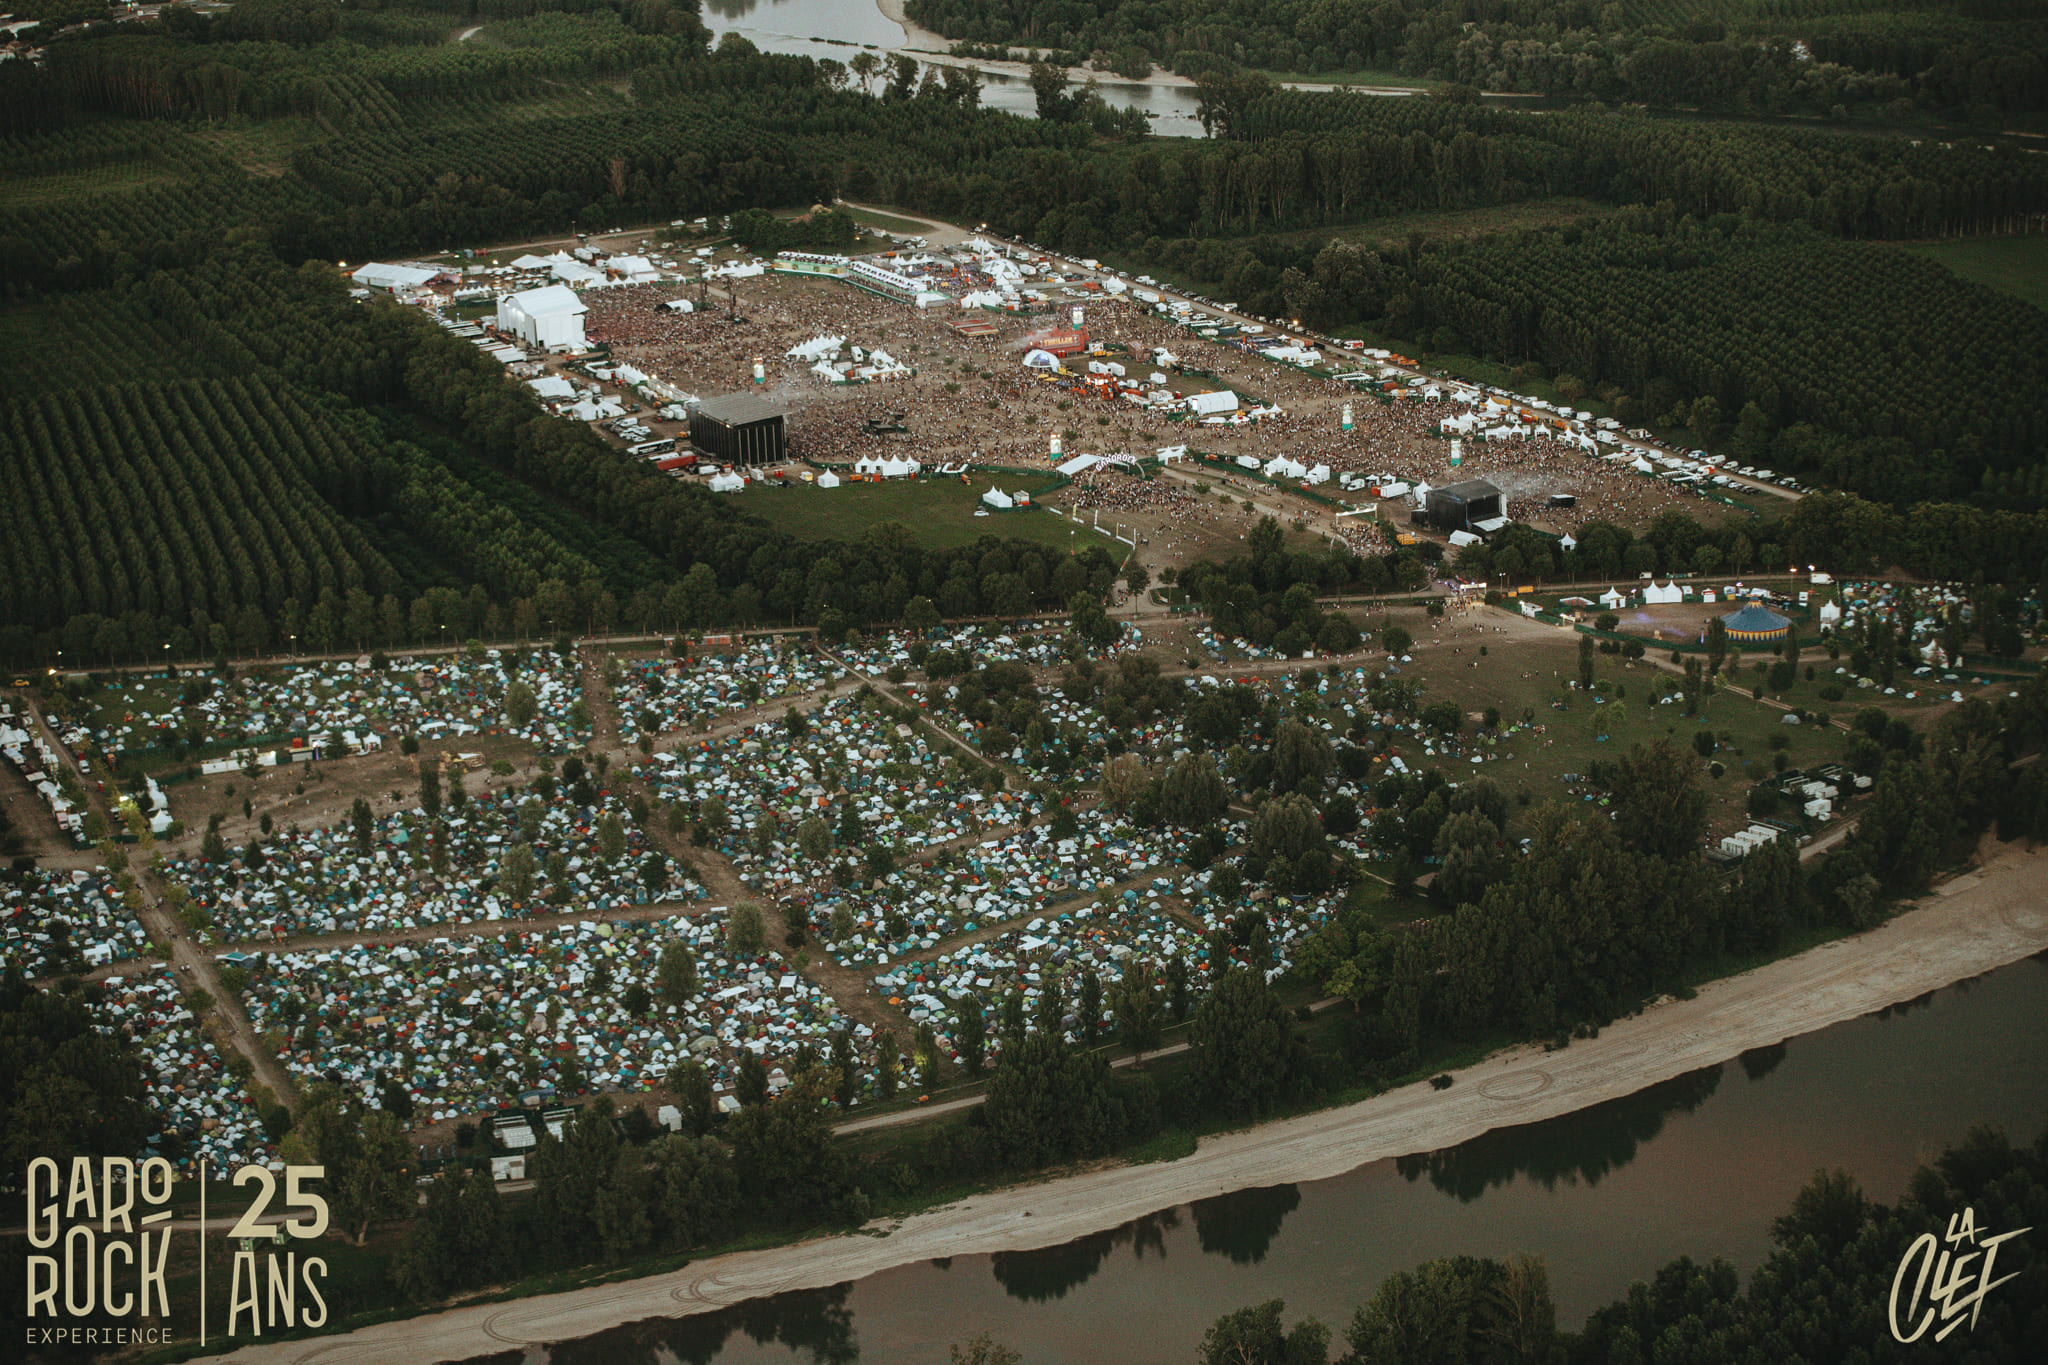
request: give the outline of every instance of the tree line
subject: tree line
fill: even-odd
[[[1976,1229],[1976,1239],[2030,1228],[2048,1194],[2048,1135],[2018,1147],[2000,1129],[1981,1125],[1915,1172],[1901,1197],[1890,1205],[1871,1199],[1845,1169],[1820,1169],[1770,1225],[1770,1253],[1747,1281],[1721,1256],[1703,1263],[1682,1255],[1592,1314],[1577,1332],[1559,1330],[1546,1265],[1538,1256],[1436,1258],[1387,1277],[1355,1311],[1342,1336],[1340,1365],[1426,1360],[1464,1365],[1639,1365],[1677,1358],[1709,1364],[1755,1360],[1907,1360],[1932,1334],[1958,1323],[1934,1297],[1895,1292],[1894,1282],[1918,1246],[1944,1247],[1960,1225]],[[1994,1256],[1999,1287],[1962,1319],[1973,1358],[1999,1362],[2027,1360],[2048,1316],[2041,1250],[2022,1236],[2001,1241]],[[1221,1315],[1207,1330],[1197,1356],[1199,1365],[1328,1365],[1339,1339],[1313,1316],[1287,1326],[1284,1301],[1276,1299]]]
[[[1074,0],[908,0],[908,17],[979,52],[1050,49],[1140,77],[1155,61],[1189,77],[1241,67],[1291,73],[1394,73],[1479,88],[1577,101],[1635,102],[1746,114],[1844,115],[1853,106],[1871,106],[1892,117],[1929,109],[1986,122],[2043,108],[2048,27],[2018,0],[1962,5],[1879,4],[1846,12],[1834,5],[1604,5],[1591,0],[1527,0],[1474,7],[1434,0],[1392,0],[1367,6],[1325,0]]]

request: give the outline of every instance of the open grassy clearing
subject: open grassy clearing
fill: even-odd
[[[331,135],[310,117],[284,117],[259,120],[247,119],[229,123],[196,127],[191,135],[210,150],[230,158],[250,173],[274,177],[283,175],[289,168],[291,156],[302,148],[326,141]]]
[[[929,230],[925,222],[896,216],[871,210],[842,205],[843,210],[863,226],[877,228],[894,234],[914,236],[923,235]]]
[[[1709,827],[1717,833],[1746,825],[1745,801],[1751,782],[1773,771],[1773,741],[1783,740],[1788,766],[1804,768],[1840,759],[1848,736],[1840,729],[1783,723],[1784,712],[1749,695],[1757,679],[1744,661],[1738,686],[1723,685],[1707,699],[1698,718],[1685,718],[1681,700],[1660,704],[1659,697],[1677,694],[1678,676],[1647,659],[1631,662],[1614,655],[1596,654],[1596,679],[1608,688],[1590,695],[1567,686],[1577,675],[1578,633],[1564,628],[1522,626],[1496,611],[1480,610],[1435,627],[1421,610],[1398,607],[1390,617],[1416,636],[1415,662],[1402,670],[1425,685],[1421,704],[1454,700],[1468,717],[1463,755],[1429,755],[1409,736],[1392,748],[1412,768],[1436,767],[1453,781],[1487,774],[1519,803],[1526,792],[1530,807],[1552,799],[1575,800],[1565,774],[1585,775],[1596,761],[1616,761],[1632,747],[1667,738],[1690,753],[1696,732],[1707,730],[1721,742],[1713,757],[1725,765],[1725,776],[1702,783],[1711,800]],[[1502,739],[1491,749],[1472,743],[1473,715],[1498,706],[1506,725],[1530,715],[1542,732],[1527,731]],[[1787,697],[1788,704],[1829,711],[1835,719],[1848,719],[1855,706],[1819,701],[1816,683],[1800,682]],[[1361,614],[1363,625],[1376,629],[1386,614]],[[1473,752],[1501,755],[1477,766],[1469,761]]]
[[[1309,73],[1266,70],[1257,72],[1279,83],[1298,84],[1374,86],[1424,90],[1433,88],[1441,82],[1388,70],[1359,70]]]
[[[0,180],[0,208],[19,209],[43,208],[70,203],[100,195],[125,193],[178,183],[184,176],[179,166],[156,160],[143,160],[97,166],[83,170]]]
[[[1015,539],[1078,549],[1098,541],[1115,553],[1123,548],[1117,541],[1039,509],[980,517],[973,516],[988,482],[985,477],[973,483],[944,480],[845,485],[828,491],[804,484],[784,489],[755,486],[740,495],[744,508],[782,531],[806,540],[836,539],[858,541],[873,527],[892,520],[909,528],[917,543],[933,550],[969,544],[983,537]]]
[[[1411,233],[1420,232],[1427,240],[1460,241],[1506,232],[1550,229],[1591,217],[1604,217],[1614,212],[1616,206],[1581,197],[1558,196],[1498,205],[1437,212],[1418,212],[1375,219],[1335,230],[1335,237],[1404,250]],[[1320,232],[1309,235],[1333,235]]]
[[[1904,249],[1942,264],[1958,276],[2048,310],[2048,234],[2012,237],[1978,238],[1906,245]]]

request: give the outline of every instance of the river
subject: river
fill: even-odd
[[[784,1294],[689,1318],[647,1320],[576,1341],[488,1358],[495,1365],[572,1365],[648,1361],[727,1365],[799,1361],[944,1362],[948,1345],[984,1328],[1032,1365],[1193,1361],[1201,1334],[1217,1315],[1252,1302],[1284,1297],[1290,1318],[1312,1313],[1339,1330],[1385,1275],[1438,1255],[1536,1253],[1547,1259],[1561,1327],[1577,1327],[1587,1314],[1676,1256],[1725,1257],[1747,1274],[1768,1255],[1768,1225],[1819,1167],[1845,1167],[1875,1200],[1895,1200],[1913,1170],[1983,1121],[2028,1142],[2048,1117],[2048,954],[2043,954],[1903,1004],[1550,1121],[1498,1131],[1434,1155],[1375,1162],[1334,1180],[1256,1189],[1179,1207],[1060,1247],[911,1264],[825,1290]]]
[[[883,50],[904,46],[903,27],[885,17],[871,0],[703,0],[702,16],[715,41],[726,32],[736,32],[764,51],[849,61],[862,46]],[[1154,133],[1172,136],[1201,136],[1194,93],[1188,87],[1110,80],[1098,84],[1104,100],[1116,107],[1135,105],[1149,115]],[[982,103],[988,107],[1035,117],[1035,95],[1024,78],[982,66]]]

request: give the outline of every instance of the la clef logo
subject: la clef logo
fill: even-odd
[[[1916,1341],[1938,1320],[1943,1324],[1933,1338],[1941,1342],[1967,1321],[1973,1330],[1984,1300],[1988,1293],[2016,1277],[2017,1272],[1993,1280],[1996,1253],[2001,1244],[2032,1229],[2024,1228],[1994,1235],[1982,1234],[1975,1223],[1973,1209],[1967,1206],[1959,1216],[1951,1214],[1945,1235],[1939,1241],[1932,1232],[1924,1233],[1907,1248],[1895,1275],[1889,1303],[1889,1327],[1895,1340],[1905,1345]],[[1904,1299],[1904,1321],[1910,1325],[1922,1303],[1927,1306],[1909,1332],[1902,1330],[1901,1290],[1917,1263],[1910,1292]]]

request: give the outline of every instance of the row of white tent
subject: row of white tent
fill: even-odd
[[[862,475],[874,475],[886,478],[901,478],[914,476],[921,471],[921,463],[914,459],[864,456],[854,462],[854,473]]]
[[[1760,824],[1752,824],[1747,829],[1720,839],[1721,852],[1732,857],[1741,857],[1768,843],[1775,842],[1784,832],[1776,828]]]
[[[1267,477],[1277,479],[1283,478],[1300,480],[1310,484],[1320,484],[1328,482],[1332,476],[1332,471],[1327,464],[1318,463],[1311,468],[1282,454],[1274,458],[1265,465],[1263,472]]]

